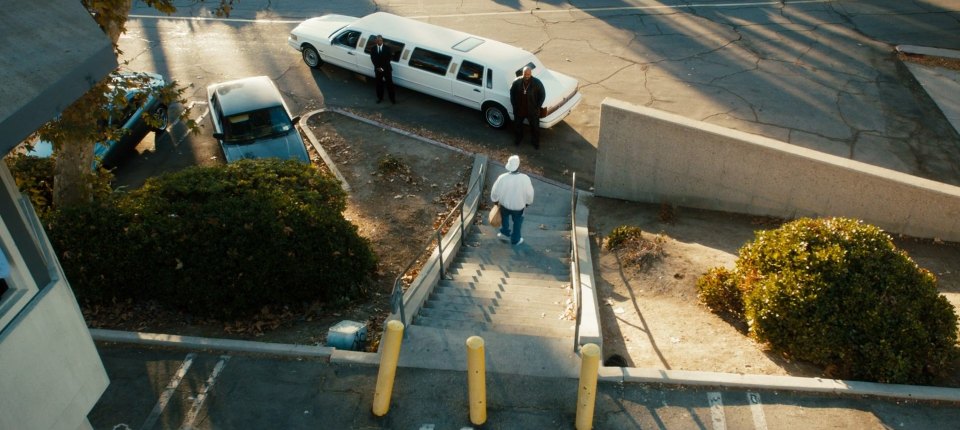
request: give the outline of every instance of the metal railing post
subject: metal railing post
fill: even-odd
[[[436,232],[438,243],[438,255],[440,274],[440,279],[445,279],[445,270],[443,260],[442,236],[439,229]]]

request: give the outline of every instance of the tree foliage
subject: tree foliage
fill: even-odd
[[[118,109],[121,105],[116,103],[116,96],[121,94],[129,85],[116,85],[116,72],[97,83],[82,96],[67,107],[59,116],[42,127],[37,134],[42,139],[51,142],[54,148],[55,176],[53,187],[53,204],[58,207],[65,207],[82,202],[88,202],[92,197],[93,184],[99,180],[96,172],[89,169],[94,160],[93,148],[95,143],[109,138],[97,123],[111,115],[111,109]],[[119,57],[120,53],[117,44],[120,36],[125,30],[125,25],[132,6],[132,0],[80,0],[96,22],[111,40]],[[168,105],[182,101],[180,97],[183,91],[174,81],[156,94]],[[144,4],[169,15],[177,10],[172,0],[144,0]],[[235,0],[217,0],[214,12],[219,16],[228,15]],[[179,116],[188,120],[190,112],[185,108]]]

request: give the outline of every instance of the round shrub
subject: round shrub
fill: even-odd
[[[930,272],[917,266],[903,251],[897,249],[889,236],[878,228],[852,219],[831,218],[827,219],[799,219],[774,230],[758,232],[754,241],[741,248],[736,265],[737,280],[743,295],[745,316],[753,336],[780,352],[824,366],[833,377],[867,380],[889,383],[932,383],[947,372],[957,356],[957,315],[948,301],[938,293],[935,278]]]
[[[638,241],[642,239],[642,231],[639,227],[622,225],[613,229],[606,239],[606,248],[609,250],[614,250],[619,248],[632,241]]]
[[[235,317],[253,314],[265,305],[285,305],[316,301],[345,301],[362,295],[377,262],[367,240],[358,235],[356,227],[342,217],[347,198],[336,180],[310,166],[295,161],[246,160],[225,166],[193,168],[148,180],[144,187],[118,197],[113,204],[93,205],[61,212],[50,222],[50,235],[78,297],[96,302],[117,298],[154,299],[170,307],[205,316]]]
[[[742,319],[744,312],[743,295],[737,285],[734,273],[723,267],[716,267],[711,269],[704,275],[697,279],[696,286],[700,301],[712,311],[717,314],[728,315],[736,319]]]

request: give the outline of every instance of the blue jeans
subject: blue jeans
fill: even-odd
[[[511,210],[501,206],[500,209],[500,213],[502,224],[499,232],[504,235],[510,237],[511,244],[515,245],[521,240],[521,228],[523,221],[523,209],[519,210]],[[513,229],[511,230],[511,219],[513,222]]]

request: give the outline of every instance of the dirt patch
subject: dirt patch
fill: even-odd
[[[775,219],[688,209],[675,210],[670,222],[663,221],[663,209],[657,205],[634,203],[594,197],[590,205],[590,227],[596,280],[600,297],[605,359],[618,354],[630,367],[812,377],[824,375],[818,367],[769,353],[743,333],[743,329],[717,316],[698,303],[695,283],[698,277],[714,266],[733,267],[738,249],[754,238],[754,231],[778,227],[780,221]],[[960,308],[960,244],[895,237],[898,247],[905,249],[920,266],[928,269],[938,276],[940,290],[956,308]],[[620,225],[639,226],[648,236],[662,236],[663,256],[638,270],[625,269],[616,253],[602,248],[602,239]],[[960,373],[943,385],[960,386]]]
[[[907,53],[899,52],[897,57],[902,61],[906,61],[932,67],[939,67],[954,70],[960,70],[960,59]]]

